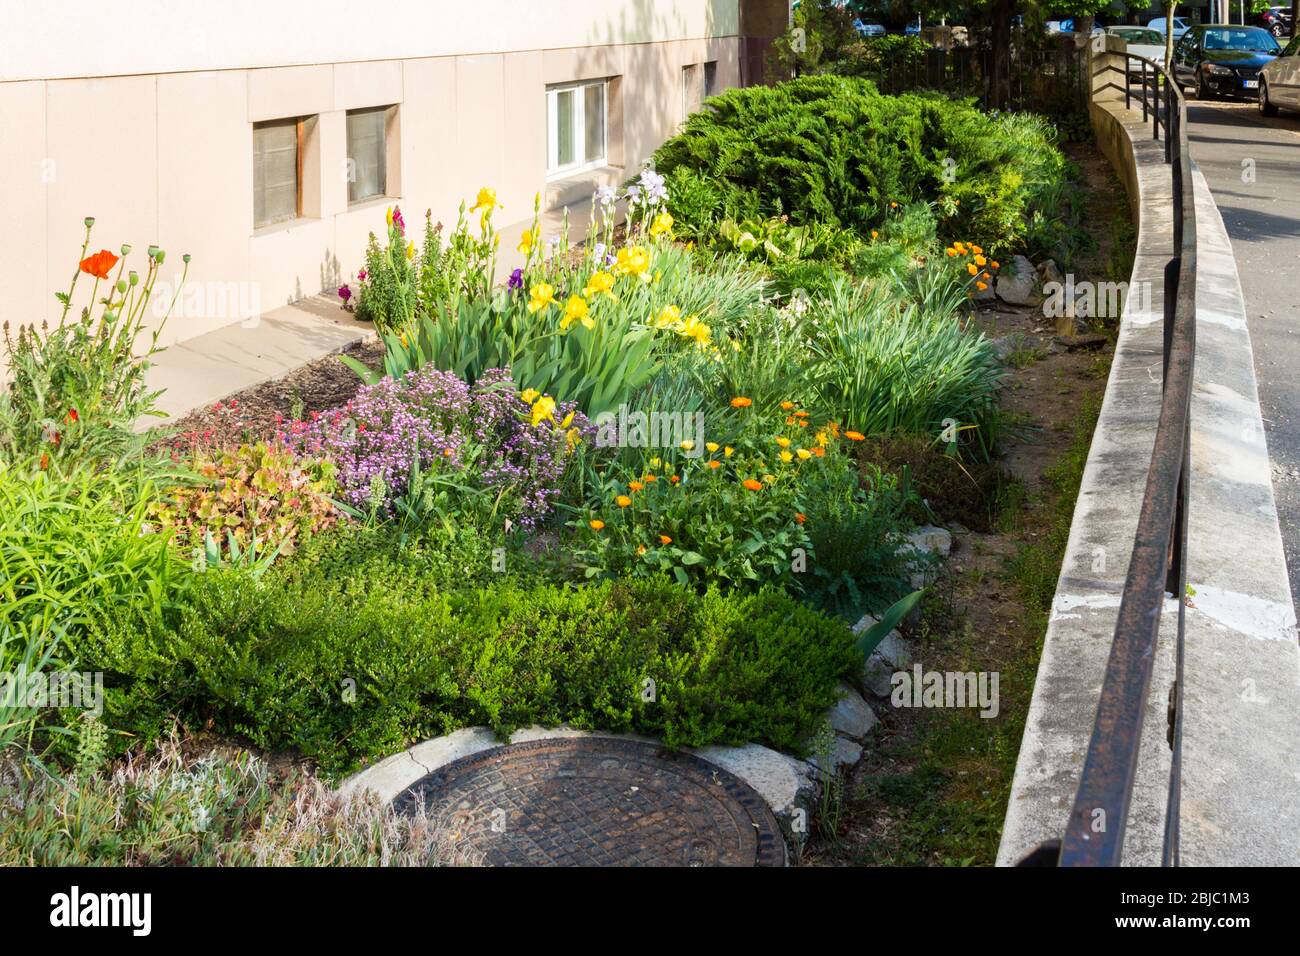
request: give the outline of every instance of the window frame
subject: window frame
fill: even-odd
[[[253,224],[254,230],[279,228],[303,218],[303,169],[305,145],[305,123],[308,117],[298,116],[253,122],[254,140],[254,171]],[[256,131],[259,127],[286,126],[292,123],[295,128],[295,197],[293,214],[285,217],[259,221],[257,217],[256,172],[257,153],[256,148]]]
[[[362,107],[346,110],[344,119],[346,160],[355,162],[350,136],[349,119],[356,114],[377,114],[380,119],[380,135],[378,147],[381,191],[355,200],[352,195],[353,180],[349,177],[347,202],[349,207],[375,202],[393,195],[389,188],[388,154],[389,150],[389,133],[396,104],[386,104],[374,106]]]
[[[546,86],[546,181],[551,182],[607,166],[610,146],[609,123],[609,77],[554,84]],[[558,114],[559,93],[573,92],[573,126],[575,161],[563,166],[559,165]],[[586,89],[600,87],[602,121],[601,146],[598,157],[588,157],[586,147]]]

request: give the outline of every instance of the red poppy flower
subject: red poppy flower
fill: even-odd
[[[49,462],[49,454],[42,453],[40,460],[40,468],[43,470],[48,468]]]
[[[66,416],[66,420],[69,424],[76,423],[79,419],[78,411],[74,408],[70,408]]]
[[[107,281],[111,269],[119,261],[119,257],[106,250],[102,250],[84,259],[80,263],[81,271]]]

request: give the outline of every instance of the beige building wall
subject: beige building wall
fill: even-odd
[[[243,320],[355,278],[370,231],[383,234],[385,207],[400,203],[410,232],[418,237],[426,209],[451,228],[460,201],[491,185],[505,206],[496,219],[512,246],[538,192],[552,208],[587,198],[596,184],[626,180],[684,118],[683,68],[715,61],[717,88],[739,84],[738,0],[478,0],[474,3],[389,0],[382,13],[338,0],[151,4],[130,0],[93,10],[71,0],[32,5],[0,0],[8,28],[0,36],[0,209],[6,225],[8,251],[0,259],[0,320],[23,323],[58,317],[54,292],[65,289],[76,267],[85,216],[96,217],[91,251],[132,244],[131,264],[143,271],[145,247],[155,243],[169,252],[164,278],[175,281],[183,252],[192,254],[188,287],[162,341],[167,345]],[[608,166],[548,184],[545,173],[547,84],[610,78]],[[301,217],[280,225],[253,227],[253,123],[305,116]],[[346,179],[346,111],[369,106],[397,106],[387,142],[388,195],[350,207]]]

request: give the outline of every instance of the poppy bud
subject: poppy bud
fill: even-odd
[[[133,270],[129,272],[129,284],[133,286],[137,285],[139,280],[138,273]]]

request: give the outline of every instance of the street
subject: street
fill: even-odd
[[[1300,267],[1300,114],[1284,112],[1270,120],[1259,115],[1255,102],[1197,101],[1189,95],[1188,110],[1192,155],[1207,179],[1231,240],[1244,296],[1279,517],[1293,599],[1300,605],[1300,301],[1295,284]]]

